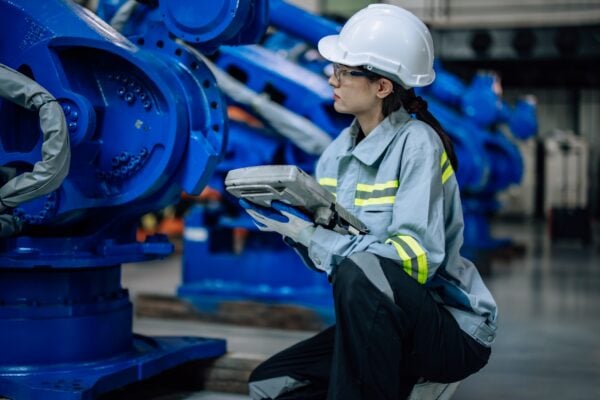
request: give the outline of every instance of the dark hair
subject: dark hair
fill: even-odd
[[[367,76],[368,80],[375,81],[378,79],[383,78],[390,80],[393,85],[393,91],[387,97],[383,99],[382,110],[384,117],[386,117],[403,106],[411,114],[415,114],[418,119],[428,124],[435,130],[442,142],[445,150],[453,168],[456,172],[458,169],[458,162],[452,141],[439,122],[428,110],[427,102],[419,96],[416,96],[414,89],[406,89],[396,82],[374,73]]]

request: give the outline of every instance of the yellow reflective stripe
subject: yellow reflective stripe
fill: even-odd
[[[357,192],[354,204],[356,206],[380,205],[385,204],[394,204],[396,190],[399,186],[399,180],[392,180],[387,182],[372,184],[357,184]]]
[[[333,178],[322,178],[320,179],[319,180],[319,184],[323,186],[337,186],[337,180]]]
[[[418,271],[418,277],[417,281],[422,284],[426,283],[428,273],[427,268],[427,260],[425,251],[421,247],[418,243],[413,237],[405,235],[396,236],[404,241],[411,249],[417,257]]]
[[[442,175],[442,184],[443,184],[451,177],[454,172],[452,167],[450,164],[444,171]]]
[[[440,167],[443,167],[444,163],[447,161],[448,157],[447,158],[447,153],[444,151],[442,155],[440,163]]]
[[[442,155],[440,163],[440,167],[442,170],[442,184],[443,184],[451,177],[454,172],[452,165],[448,158],[447,153],[444,151]]]
[[[405,235],[398,235],[387,240],[386,243],[392,243],[397,251],[399,256],[402,261],[403,268],[405,272],[415,279],[421,284],[425,284],[428,276],[427,261],[426,255],[424,251],[413,237]]]
[[[376,205],[387,204],[394,204],[395,200],[395,196],[387,196],[385,197],[362,199],[356,198],[355,201],[355,205],[358,206]]]
[[[368,192],[370,192],[392,188],[398,188],[399,186],[399,181],[397,180],[393,180],[388,182],[373,184],[374,185],[362,184],[357,184],[357,191]]]
[[[396,243],[392,239],[388,239],[385,243],[391,243],[396,250],[399,256],[402,261],[403,268],[406,273],[410,276],[412,276],[411,258],[405,251],[400,244]]]

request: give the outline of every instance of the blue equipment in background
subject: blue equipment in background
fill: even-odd
[[[243,1],[223,0],[207,2],[203,1],[188,1],[166,0],[138,3],[125,0],[100,0],[95,11],[99,17],[115,26],[118,31],[127,37],[134,38],[137,43],[160,47],[160,43],[146,40],[153,37],[157,32],[161,35],[167,35],[157,39],[177,38],[189,44],[203,53],[212,53],[222,45],[231,45],[248,44],[258,42],[264,33],[268,18],[269,6],[267,0],[249,0]]]
[[[209,55],[205,62],[214,62],[212,68],[229,105],[241,110],[255,120],[253,124],[231,117],[229,123],[229,138],[224,157],[209,182],[209,187],[221,193],[220,200],[194,205],[185,218],[182,283],[178,291],[179,296],[191,302],[204,312],[212,312],[222,300],[252,300],[306,305],[318,311],[326,322],[333,321],[332,301],[329,282],[321,276],[307,269],[298,257],[277,235],[261,232],[253,225],[249,216],[237,206],[239,201],[224,191],[223,180],[229,170],[242,167],[265,164],[295,164],[312,173],[318,155],[338,132],[350,123],[350,118],[334,112],[330,87],[322,73],[314,73],[261,47],[252,45],[248,46],[194,47]],[[120,31],[136,43],[154,31],[154,19],[160,20],[159,11],[138,3],[121,26]],[[96,13],[108,22],[118,20],[118,14],[126,8],[127,1],[100,1]],[[307,23],[318,21],[325,26],[331,26],[330,22],[278,1],[270,1],[268,13],[273,18],[279,18],[273,11],[278,4],[289,10],[295,10],[295,18],[301,17]],[[298,131],[315,129],[319,135],[301,135],[291,139],[280,129],[299,122]],[[200,25],[204,16],[190,13],[200,20],[193,23],[194,17],[187,18],[190,25]],[[290,110],[274,121],[271,114],[278,114],[283,110]],[[282,265],[278,271],[273,271],[273,265]],[[232,79],[241,87],[230,84]],[[143,42],[145,47],[149,43],[146,38]],[[267,104],[257,107],[259,101]]]
[[[215,312],[222,301],[250,300],[274,304],[292,304],[309,308],[319,316],[322,322],[328,324],[334,322],[333,305],[329,284],[324,276],[308,270],[298,259],[298,255],[292,251],[284,244],[280,235],[273,233],[258,234],[253,224],[245,215],[235,218],[226,218],[227,212],[222,204],[193,207],[185,218],[183,269],[182,284],[178,291],[178,296],[190,300],[204,311]]]
[[[489,217],[501,207],[495,196],[510,186],[520,183],[523,173],[523,161],[518,147],[499,128],[507,125],[515,139],[527,140],[537,133],[537,123],[535,103],[532,98],[519,99],[513,108],[501,100],[501,86],[497,76],[489,72],[478,73],[468,85],[436,64],[436,79],[433,84],[421,90],[420,94],[428,100],[432,112],[439,120],[453,140],[459,163],[457,177],[461,190],[464,218],[464,236],[463,255],[474,259],[482,251],[494,250],[513,245],[509,239],[495,239],[490,234]]]
[[[237,206],[238,201],[223,189],[223,180],[228,170],[256,165],[277,164],[296,164],[309,173],[313,173],[319,152],[306,152],[275,130],[276,137],[269,136],[270,124],[266,120],[263,129],[251,129],[235,123],[231,126],[229,156],[218,168],[210,185],[220,191],[223,196],[219,204],[195,205],[185,220],[182,284],[177,292],[179,296],[191,301],[202,310],[213,311],[221,301],[242,299],[274,303],[293,304],[311,308],[326,325],[334,321],[331,287],[325,277],[306,268],[295,252],[288,247],[277,234],[261,232],[255,227],[246,213]],[[333,139],[352,119],[333,110],[332,91],[321,68],[311,68],[280,56],[264,46],[253,45],[234,47],[222,46],[213,57],[217,66],[253,91],[270,99],[315,124]],[[323,36],[339,30],[339,26],[326,19],[316,16],[283,1],[270,0],[269,23],[276,28],[301,37],[313,45]],[[263,117],[253,108],[228,98],[229,103],[242,108],[263,121]],[[253,160],[242,154],[248,152],[255,154]],[[264,141],[270,141],[272,146],[264,146]]]
[[[0,1],[0,24],[4,39],[0,54],[0,62],[32,79],[54,96],[63,109],[70,142],[70,170],[56,191],[3,209],[3,215],[24,223],[19,235],[0,238],[0,395],[22,399],[89,399],[127,384],[143,380],[184,362],[222,355],[226,349],[225,340],[184,337],[143,337],[132,333],[132,307],[127,290],[121,287],[121,263],[159,259],[172,253],[173,247],[164,236],[156,235],[139,244],[134,234],[141,215],[177,202],[182,191],[195,195],[203,189],[224,154],[228,130],[225,101],[204,61],[187,46],[174,40],[177,36],[208,52],[223,44],[250,43],[263,34],[267,8],[265,0],[201,2],[160,1],[160,6],[152,11],[147,29],[131,42],[88,11],[67,0],[30,0]],[[11,174],[3,175],[2,190],[14,178],[33,171],[45,148],[36,115],[4,99],[0,99],[0,166]],[[194,6],[203,19],[190,21],[187,8]]]

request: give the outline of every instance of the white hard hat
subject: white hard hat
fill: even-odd
[[[318,50],[324,58],[332,62],[350,66],[363,66],[367,69],[393,80],[399,83],[406,88],[425,86],[433,82],[435,75],[433,68],[434,53],[433,42],[429,30],[421,20],[409,11],[397,6],[386,4],[372,4],[353,15],[346,23],[339,34],[323,37],[318,44]]]

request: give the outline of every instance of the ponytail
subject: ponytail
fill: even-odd
[[[458,171],[458,162],[451,139],[442,127],[438,120],[429,112],[427,102],[418,95],[417,97],[413,88],[405,89],[397,82],[391,81],[393,85],[393,92],[383,100],[382,109],[382,114],[386,117],[403,106],[410,114],[414,114],[420,120],[431,126],[435,131],[441,140],[448,157],[454,170]],[[372,74],[375,76],[368,78],[372,81],[383,77],[381,76]]]
[[[415,114],[418,119],[428,124],[435,130],[442,142],[445,150],[453,168],[456,172],[458,169],[458,161],[455,154],[453,144],[451,139],[445,131],[438,120],[434,117],[428,109],[427,102],[419,96],[416,96],[413,88],[407,90],[399,86],[400,90],[400,94],[399,96],[404,107],[410,114]]]

